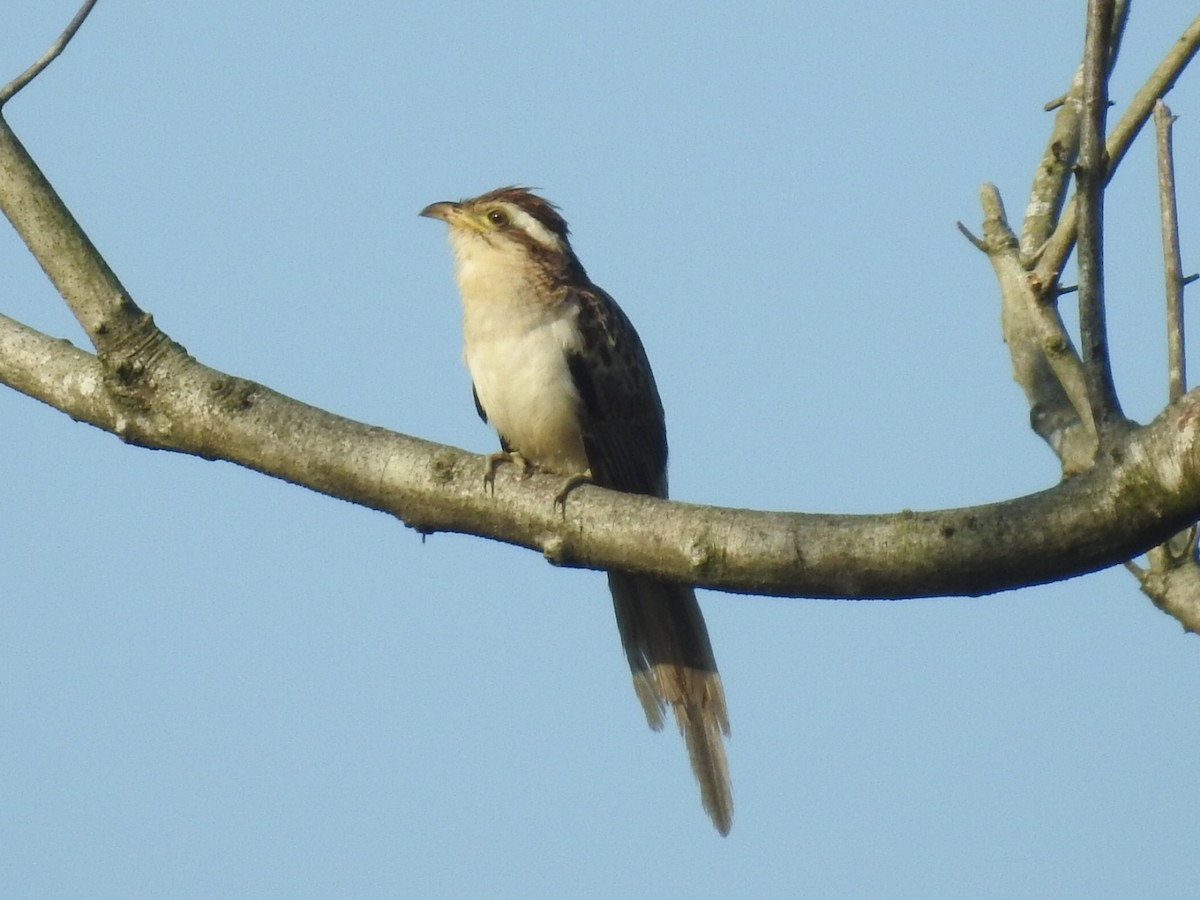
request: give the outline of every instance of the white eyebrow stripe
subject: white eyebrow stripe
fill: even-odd
[[[560,238],[539,221],[524,210],[514,204],[504,204],[505,208],[509,211],[513,225],[523,231],[538,243],[549,250],[561,252],[564,248]]]

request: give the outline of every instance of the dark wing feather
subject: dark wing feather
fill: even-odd
[[[472,394],[475,407],[478,414],[482,421],[486,424],[489,422],[488,416],[480,401],[478,393],[473,383],[472,386]]]
[[[631,323],[612,298],[598,288],[591,286],[575,291],[572,298],[578,305],[578,325],[586,351],[569,355],[568,366],[583,403],[582,432],[592,478],[597,485],[621,491],[666,497],[667,444],[663,409],[644,348]]]
[[[489,424],[489,418],[479,398],[478,393],[472,383],[472,393],[475,407],[480,418],[485,424]],[[511,453],[513,448],[503,435],[498,432],[497,433],[503,453]]]

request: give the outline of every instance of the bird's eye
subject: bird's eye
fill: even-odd
[[[488,221],[493,225],[499,228],[507,226],[510,222],[510,218],[507,212],[499,208],[494,208],[488,211],[487,216]]]

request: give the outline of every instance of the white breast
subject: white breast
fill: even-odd
[[[579,425],[580,396],[567,365],[567,353],[578,348],[577,309],[574,305],[545,306],[534,298],[533,286],[519,276],[519,267],[504,265],[502,260],[488,259],[494,248],[474,247],[465,253],[456,245],[456,275],[463,301],[464,356],[480,402],[494,428],[525,458],[549,470],[572,475],[588,468]]]

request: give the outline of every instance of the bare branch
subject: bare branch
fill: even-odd
[[[1107,40],[1109,51],[1106,68],[1110,75],[1115,68],[1129,14],[1129,0],[1116,0],[1112,18],[1109,36]]]
[[[122,413],[120,404],[114,401],[106,387],[103,368],[94,356],[76,348],[67,341],[53,339],[0,314],[0,383],[67,413],[76,420],[103,428],[105,423],[118,422]]]
[[[1054,307],[1063,292],[1058,284],[1061,268],[1074,245],[1077,224],[1075,197],[1056,222],[1069,179],[1078,157],[1083,102],[1084,68],[1079,67],[1069,92],[1055,105],[1060,106],[1051,138],[1036,172],[1022,230],[1019,257],[1015,258],[1008,244],[1008,223],[997,221],[997,238],[990,241],[989,254],[1001,283],[1003,332],[1013,360],[1014,375],[1029,399],[1031,425],[1059,456],[1066,476],[1086,469],[1097,447],[1097,426],[1083,367]],[[1108,140],[1108,150],[1118,158],[1124,153],[1157,95],[1168,90],[1200,45],[1200,19],[1196,19],[1140,91]],[[1106,58],[1111,69],[1129,7],[1119,1],[1110,31],[1112,37]],[[988,208],[1001,209],[994,187],[984,186],[985,219],[997,217]],[[1109,162],[1105,176],[1110,179],[1115,162]]]
[[[1047,111],[1058,110],[1047,146],[1035,173],[1021,233],[1021,255],[1027,266],[1031,266],[1051,235],[1064,203],[1079,148],[1083,77],[1082,65],[1077,69],[1067,93],[1045,105]],[[1114,17],[1107,70],[1112,71],[1128,17],[1129,5],[1127,0],[1117,0]]]
[[[1103,241],[1104,193],[1108,169],[1104,139],[1108,100],[1107,90],[1109,49],[1113,12],[1113,0],[1089,0],[1085,36],[1079,161],[1076,174],[1079,217],[1078,230],[1079,321],[1081,349],[1093,419],[1102,435],[1105,423],[1122,417],[1113,381],[1107,339],[1104,294]]]
[[[1138,579],[1141,590],[1159,609],[1178,620],[1187,632],[1200,633],[1200,566],[1196,566],[1196,529],[1192,528],[1184,531],[1168,542],[1148,552],[1149,568],[1129,567]]]
[[[504,468],[497,475],[495,496],[482,487],[485,458],[341,418],[286,397],[263,386],[204,367],[172,346],[141,369],[141,378],[155,386],[141,412],[103,398],[106,371],[92,355],[0,317],[0,380],[133,443],[226,461],[396,516],[421,532],[446,531],[476,534],[535,549],[557,564],[629,570],[736,592],[834,598],[888,598],[982,594],[1065,578],[1121,562],[1159,543],[1200,514],[1200,391],[1169,407],[1154,424],[1125,435],[1117,453],[1050,490],[1006,502],[962,509],[859,516],[759,512],[692,505],[583,486],[575,490],[563,516],[552,503],[562,480],[538,475],[522,480]]]
[[[1154,102],[1160,154],[1160,173],[1168,172],[1169,158],[1169,126],[1159,97],[1166,92],[1196,51],[1200,38],[1200,20],[1195,21],[1135,98],[1105,145],[1112,158],[1105,163],[1100,142],[1107,101],[1103,94],[1107,84],[1098,64],[1102,49],[1096,46],[1104,23],[1097,20],[1097,4],[1090,3],[1084,64],[1063,101],[1047,153],[1035,176],[1022,239],[1023,256],[1027,265],[1038,264],[1032,278],[1049,304],[1062,294],[1056,280],[1074,241],[1077,221],[1080,238],[1081,323],[1090,321],[1091,341],[1098,335],[1104,348],[1102,264],[1101,246],[1103,189]],[[1197,532],[1193,525],[1147,553],[1148,569],[1126,562],[1143,590],[1160,609],[1178,619],[1189,632],[1200,627],[1200,579],[1196,556]],[[1183,394],[1182,309],[1175,303],[1176,315],[1169,311],[1170,394],[1173,401]],[[1078,192],[1063,215],[1055,232],[1039,245],[1059,210],[1072,154],[1082,155]],[[1093,351],[1088,394],[1093,400],[1112,387],[1106,351],[1099,364]],[[1168,223],[1167,203],[1174,213],[1173,189],[1162,189],[1164,242],[1177,242],[1177,229]],[[1031,401],[1031,418],[1038,433],[1045,437],[1047,429],[1039,426],[1038,407]],[[1179,296],[1184,278],[1167,276]],[[1050,442],[1069,471],[1062,445]],[[1120,9],[1113,31],[1116,39],[1122,30]],[[1108,71],[1112,69],[1115,47],[1108,53]],[[1080,149],[1085,129],[1088,133],[1086,153]],[[1177,277],[1181,269],[1176,257],[1174,268]],[[1070,417],[1059,417],[1070,428]],[[1089,325],[1083,327],[1086,342]]]
[[[19,76],[0,89],[0,110],[14,96],[35,78],[60,55],[79,29],[98,0],[85,0],[83,5],[56,41],[38,60]]]
[[[1010,228],[998,190],[990,183],[981,189],[981,202],[984,211],[983,242],[996,274],[1001,294],[1001,320],[1003,335],[1012,360],[1013,376],[1025,393],[1030,407],[1031,426],[1051,447],[1060,458],[1065,476],[1088,470],[1092,464],[1098,441],[1083,367],[1054,303],[1046,299],[1048,293],[1025,268],[1019,254],[1017,238]]]
[[[103,353],[126,343],[138,343],[138,333],[145,327],[147,317],[136,305],[6,122],[0,117],[0,207],[67,303],[97,349]]]
[[[971,232],[963,222],[957,220],[956,227],[963,236],[974,246],[979,250],[986,253],[988,249],[986,242],[979,238]]]
[[[1183,279],[1179,240],[1172,146],[1172,125],[1174,118],[1164,103],[1157,101],[1154,111],[1167,306],[1168,392],[1172,401],[1182,396],[1186,385],[1183,339]],[[1163,544],[1147,552],[1148,568],[1130,567],[1142,590],[1160,610],[1174,617],[1190,632],[1200,631],[1200,568],[1196,556],[1198,528],[1194,524]]]
[[[1152,113],[1154,103],[1169,92],[1176,80],[1200,47],[1200,16],[1189,25],[1130,103],[1124,114],[1110,132],[1106,144],[1108,159],[1107,179],[1111,179],[1133,140]],[[1068,203],[1051,236],[1037,254],[1036,278],[1039,284],[1050,285],[1055,283],[1074,245],[1077,231],[1076,203]]]
[[[1184,394],[1186,381],[1183,339],[1183,277],[1179,235],[1172,142],[1172,126],[1175,118],[1162,100],[1156,103],[1154,112],[1164,265],[1167,324],[1168,373],[1169,399],[1173,402]]]

